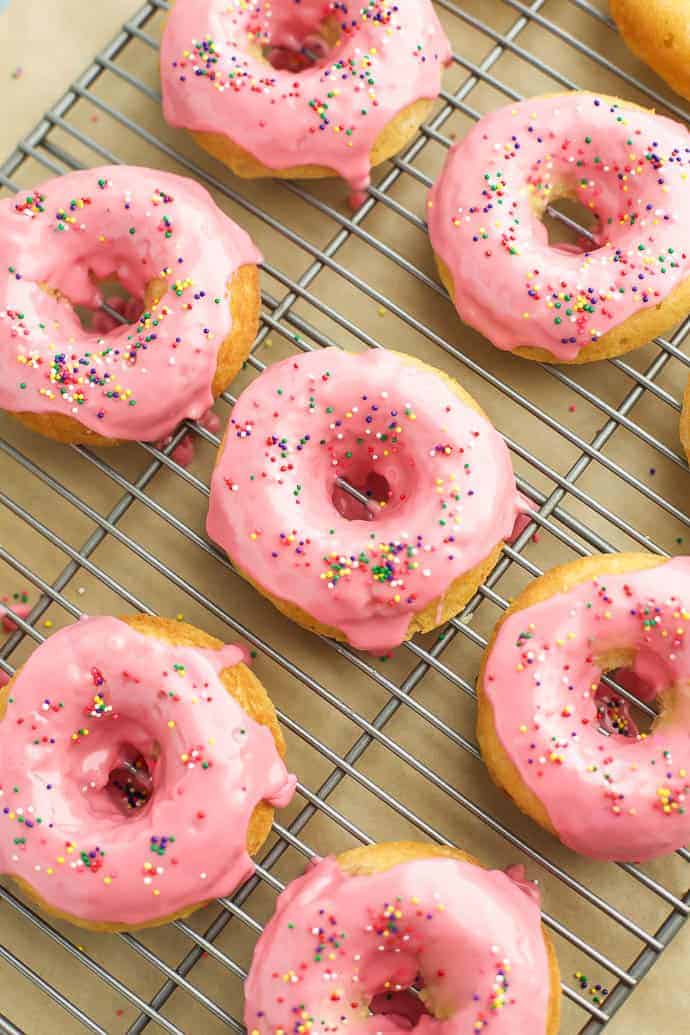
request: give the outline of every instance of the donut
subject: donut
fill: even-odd
[[[521,508],[507,446],[473,399],[450,377],[413,358],[380,348],[358,355],[327,347],[271,365],[242,393],[234,407],[212,477],[207,532],[222,547],[238,570],[283,613],[307,629],[369,651],[386,652],[416,633],[434,629],[462,609],[495,564]],[[340,477],[369,497],[368,508],[349,497],[335,482]]]
[[[689,378],[684,392],[679,425],[680,436],[684,451],[689,464],[690,464],[690,378]]]
[[[686,0],[611,0],[610,5],[612,15],[626,43],[633,53],[644,61],[681,96],[690,99],[690,2]]]
[[[687,245],[690,156],[690,133],[683,125],[612,97],[576,92],[514,103],[483,117],[463,140],[453,146],[428,198],[429,233],[440,274],[462,320],[474,327],[498,348],[531,360],[552,363],[583,363],[621,355],[666,332],[690,312],[690,250]],[[576,199],[596,216],[593,245],[583,252],[575,245],[550,245],[542,217],[548,205],[564,198]]]
[[[118,931],[158,925],[186,916],[215,897],[231,894],[254,870],[250,859],[267,839],[275,808],[289,804],[296,783],[281,760],[286,748],[267,691],[246,665],[246,653],[239,646],[229,646],[185,623],[146,616],[88,618],[59,631],[37,649],[0,694],[0,872],[12,877],[45,912],[91,930]]]
[[[442,67],[451,60],[451,49],[430,0],[368,0],[362,5],[336,0],[276,0],[271,4],[239,0],[176,0],[168,18],[161,46],[161,75],[164,118],[170,125],[190,130],[198,144],[243,177],[315,178],[341,176],[356,191],[367,189],[371,168],[396,154],[410,141],[429,114],[441,87]],[[316,59],[311,65],[305,51]]]
[[[314,862],[305,875],[291,883],[278,899],[276,911],[258,941],[245,987],[245,1023],[249,1035],[319,1031],[330,1035],[405,1031],[490,1032],[494,1035],[557,1035],[560,1012],[559,968],[551,942],[540,922],[538,890],[525,880],[521,865],[502,871],[485,869],[465,852],[451,848],[404,842],[363,847]]]
[[[674,851],[690,841],[690,682],[690,557],[678,557],[666,562],[658,556],[632,553],[587,557],[554,569],[527,586],[499,623],[486,652],[479,679],[478,741],[491,775],[525,813],[577,853],[604,861],[643,862]],[[642,700],[659,697],[662,709],[648,734],[638,730],[625,699],[599,681],[605,672],[613,672],[624,690],[627,682]]]
[[[0,405],[28,427],[60,442],[103,446],[130,439],[159,440],[170,434],[183,419],[198,419],[232,380],[249,353],[257,330],[260,301],[257,264],[262,258],[246,233],[221,212],[204,189],[186,178],[138,167],[116,166],[73,172],[0,202]],[[73,306],[96,310],[104,300],[98,282],[115,277],[137,302],[138,319],[104,333],[83,326]]]

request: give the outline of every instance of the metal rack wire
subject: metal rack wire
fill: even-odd
[[[312,789],[303,768],[298,803],[287,822],[275,821],[274,839],[251,880],[231,899],[221,900],[200,929],[194,918],[174,924],[169,937],[183,950],[172,962],[146,934],[109,936],[129,959],[122,973],[132,975],[132,960],[158,979],[153,994],[137,992],[137,984],[103,961],[96,942],[82,948],[71,929],[40,917],[10,885],[0,884],[0,961],[56,1005],[79,1027],[98,1033],[123,1029],[124,1022],[95,1020],[69,989],[20,957],[3,924],[21,918],[47,952],[52,945],[126,1008],[132,1035],[152,1024],[172,1033],[228,1027],[241,1031],[238,1009],[204,990],[201,963],[211,959],[230,980],[244,978],[248,949],[234,950],[233,936],[257,936],[275,893],[323,843],[317,823],[327,823],[344,844],[374,840],[383,823],[395,835],[411,832],[445,844],[455,839],[448,807],[490,833],[500,847],[523,857],[548,888],[544,918],[567,959],[598,968],[610,990],[592,999],[564,973],[565,1031],[601,1032],[682,927],[689,909],[685,851],[655,866],[620,865],[602,891],[589,870],[533,831],[523,838],[514,809],[489,793],[471,732],[476,658],[514,583],[538,575],[555,555],[560,559],[632,545],[668,555],[690,521],[674,483],[687,480],[687,467],[675,444],[678,398],[690,361],[682,350],[690,322],[633,358],[606,363],[606,375],[537,367],[542,393],[538,403],[523,368],[505,365],[469,339],[461,348],[445,329],[455,325],[443,291],[419,263],[420,250],[399,245],[402,230],[416,241],[425,230],[419,200],[429,184],[427,155],[435,149],[441,159],[454,124],[461,128],[487,108],[520,97],[521,68],[539,77],[540,92],[608,84],[610,89],[689,118],[677,99],[617,64],[607,54],[624,55],[607,14],[589,0],[496,0],[496,5],[436,2],[455,43],[452,91],[443,92],[440,107],[406,151],[386,167],[354,215],[333,203],[334,190],[283,183],[268,191],[241,184],[142,111],[159,102],[154,66],[165,0],[146,2],[0,168],[0,184],[9,191],[82,165],[145,159],[193,175],[261,232],[267,277],[262,324],[249,364],[249,373],[263,369],[274,334],[284,352],[345,342],[379,348],[373,320],[346,315],[378,308],[393,320],[399,348],[419,349],[492,395],[491,410],[514,455],[521,490],[536,504],[533,519],[510,547],[479,593],[440,634],[401,647],[391,668],[328,641],[314,641],[336,674],[329,680],[314,677],[302,635],[293,629],[267,640],[262,627],[244,625],[242,607],[222,604],[148,544],[147,521],[160,537],[171,536],[179,557],[188,549],[239,584],[228,563],[158,487],[161,474],[204,509],[207,482],[176,462],[173,451],[187,433],[214,451],[219,439],[199,424],[184,425],[164,449],[141,443],[127,464],[80,447],[73,450],[80,473],[109,485],[114,503],[103,512],[51,470],[51,451],[45,447],[38,462],[8,424],[0,449],[9,471],[0,498],[12,528],[28,529],[62,561],[50,577],[11,551],[11,536],[0,544],[0,563],[36,588],[40,599],[0,649],[0,668],[11,675],[23,646],[43,640],[39,625],[49,611],[73,620],[82,613],[73,591],[75,578],[92,577],[119,605],[151,613],[151,603],[120,570],[101,559],[108,543],[231,634],[250,642],[262,659],[343,727],[339,743],[315,732],[285,694],[279,714],[289,738],[319,759],[317,787]],[[410,805],[401,782],[389,786],[369,764],[378,751],[403,777],[426,787],[444,807],[432,817]],[[398,301],[388,279],[366,281],[356,272],[361,248],[415,287]],[[42,495],[90,529],[77,545],[32,505]],[[406,736],[400,719],[414,721],[439,747],[439,764]],[[352,819],[342,788],[371,800],[372,823]],[[342,686],[353,678],[377,701],[373,712],[353,703]],[[21,1012],[2,1002],[0,1032],[21,1034]],[[444,751],[455,765],[472,764],[472,779],[455,780],[440,767]],[[447,700],[461,700],[470,712],[468,725],[447,710]],[[307,220],[308,230],[294,229],[295,219],[277,215],[292,204]],[[564,405],[575,412],[574,400],[587,411],[582,425],[563,420]],[[654,489],[651,463],[666,466],[665,492]],[[601,925],[598,937],[587,937],[590,921],[572,922],[577,909]],[[177,1022],[173,1007],[182,998],[193,1021]],[[543,432],[544,442],[520,433],[520,420]],[[585,79],[576,82],[567,71],[576,59]],[[552,460],[555,442],[566,450],[567,462]],[[561,919],[561,895],[577,904]],[[333,305],[334,291],[355,304]],[[640,503],[650,517],[639,523]],[[439,325],[434,311],[448,309]],[[291,248],[288,262],[278,246]]]

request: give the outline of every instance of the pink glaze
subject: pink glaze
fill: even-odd
[[[64,414],[107,438],[156,440],[171,432],[183,418],[199,418],[213,401],[211,388],[220,347],[231,331],[228,282],[241,266],[262,261],[247,234],[222,213],[205,190],[191,180],[145,168],[119,166],[72,173],[0,202],[0,406],[9,411]],[[170,284],[161,301],[132,324],[87,332],[69,303],[97,309],[103,299],[95,281],[115,276],[137,301],[141,313],[146,284],[160,277]],[[61,293],[62,300],[44,291],[42,285]]]
[[[245,1022],[249,1035],[294,1034],[305,1030],[314,1033],[391,1033],[413,1030],[421,1035],[457,1035],[487,1030],[494,1035],[542,1035],[546,1032],[550,978],[537,895],[528,894],[506,874],[452,859],[433,858],[402,863],[384,872],[361,876],[344,875],[334,857],[318,861],[280,895],[275,913],[258,942],[245,988]],[[412,986],[423,989],[428,1010],[411,1011],[411,996],[403,993]],[[393,995],[387,1007],[382,993]],[[368,1014],[371,1001],[378,1014]]]
[[[543,348],[559,359],[573,359],[584,348],[643,308],[659,305],[690,273],[687,227],[690,216],[690,135],[684,126],[663,117],[581,93],[532,99],[504,107],[482,118],[463,140],[452,147],[443,170],[430,193],[427,213],[433,249],[451,271],[458,315],[504,351],[528,345]],[[549,246],[546,228],[535,211],[564,195],[564,189],[593,211],[598,221],[590,251]]]
[[[32,608],[29,603],[17,602],[11,602],[9,609],[0,603],[0,623],[4,632],[13,632],[17,630],[17,625],[14,619],[15,616],[25,620],[31,613]]]
[[[243,649],[232,645],[219,650],[179,647],[140,633],[115,618],[88,618],[60,631],[32,654],[16,679],[0,732],[0,871],[24,879],[49,906],[92,923],[136,924],[153,921],[217,896],[229,894],[254,871],[246,847],[247,826],[254,807],[263,800],[282,807],[291,800],[295,784],[281,760],[269,729],[251,720],[222,685],[218,673],[245,660]],[[124,816],[107,788],[110,772],[133,768],[137,756],[147,764],[153,788],[151,799],[140,810]]]
[[[641,862],[673,851],[690,842],[690,811],[687,807],[690,766],[690,557],[675,558],[655,569],[619,575],[604,575],[509,617],[501,627],[486,664],[483,686],[492,706],[497,737],[526,784],[540,800],[561,840],[576,852],[600,859]],[[599,682],[602,673],[595,659],[612,648],[625,648],[637,652],[633,670],[648,688],[646,698],[668,690],[664,713],[650,734],[638,734],[621,701],[615,702],[614,722],[601,720],[609,709],[602,706]],[[622,729],[625,735],[602,735],[599,729]],[[637,689],[641,686],[624,677],[623,682]]]
[[[285,360],[267,368],[238,398],[212,480],[207,532],[251,578],[273,595],[296,604],[322,623],[340,629],[353,646],[382,652],[402,643],[413,615],[446,592],[454,580],[482,562],[510,533],[520,506],[507,446],[488,420],[462,402],[442,377],[383,349],[355,355],[331,347]],[[338,475],[362,491],[387,481],[389,495],[383,504],[373,502],[370,521],[363,505],[334,489]]]
[[[370,180],[370,151],[382,130],[398,113],[418,99],[434,99],[440,91],[442,68],[451,58],[450,46],[429,0],[370,0],[363,5],[323,0],[275,0],[274,5],[241,0],[176,0],[169,16],[161,48],[161,70],[164,115],[168,123],[194,131],[224,134],[271,169],[313,164],[329,167],[347,180],[355,191],[365,190]],[[300,52],[304,45],[318,58],[313,66],[293,71],[293,62],[278,59],[277,51]],[[317,30],[328,19],[340,26],[340,40],[329,53]],[[260,56],[262,47],[272,52],[279,69]]]
[[[194,432],[188,432],[180,441],[170,455],[173,460],[181,467],[188,468],[194,460],[196,455],[196,447],[195,436]],[[210,409],[198,419],[198,424],[212,434],[217,435],[220,428],[220,418]],[[162,450],[172,441],[172,434],[155,443],[158,448]]]

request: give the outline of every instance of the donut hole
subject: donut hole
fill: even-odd
[[[339,42],[340,30],[336,20],[328,17],[323,22],[311,27],[307,31],[286,33],[274,32],[271,39],[261,48],[261,57],[276,70],[298,74],[318,65],[326,64],[330,61],[331,53]]]
[[[332,494],[332,501],[339,514],[347,520],[373,520],[383,509],[382,505],[387,506],[392,497],[392,491],[386,477],[381,473],[373,469],[363,475],[354,475],[350,473],[342,479],[362,496],[371,502],[374,506],[369,505],[349,492],[336,482],[333,487]]]
[[[70,268],[71,276],[64,275],[55,282],[44,283],[40,285],[46,296],[41,312],[44,323],[52,322],[70,336],[79,336],[80,332],[93,339],[94,346],[101,343],[111,335],[116,339],[134,340],[134,331],[128,331],[128,326],[139,327],[146,315],[155,315],[156,309],[170,287],[165,278],[140,279],[136,272],[131,270],[121,278],[113,270],[101,269],[99,275],[93,270],[89,256],[75,258]],[[137,262],[145,265],[148,260],[137,258]]]
[[[133,745],[125,744],[119,748],[117,762],[109,773],[104,792],[114,808],[125,816],[131,817],[141,812],[151,799],[154,789],[152,772],[144,756]]]
[[[373,997],[369,1005],[371,1015],[385,1016],[395,1023],[397,1030],[413,1030],[424,1016],[433,1016],[418,993],[423,984],[419,978],[413,986],[404,989],[379,993]]]
[[[602,677],[595,694],[597,728],[602,735],[635,740],[645,737],[653,733],[660,713],[655,705],[662,693],[661,686],[668,686],[670,681],[664,660],[650,653],[636,656],[630,650],[613,653],[603,668]]]
[[[124,324],[132,324],[138,322],[144,307],[144,300],[136,297],[113,275],[100,280],[91,274],[90,278],[102,297],[104,304],[100,307],[94,308],[81,304],[76,304],[72,307],[82,327],[87,333],[106,334]]]
[[[558,250],[579,253],[589,251],[598,246],[595,239],[599,226],[599,221],[595,212],[580,202],[577,198],[570,195],[563,195],[550,201],[548,208],[541,213],[541,220],[547,232],[549,246]]]

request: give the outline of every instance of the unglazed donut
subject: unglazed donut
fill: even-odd
[[[644,61],[676,91],[685,98],[690,99],[690,2],[686,0],[610,0],[611,12],[626,43],[633,52]]]
[[[612,97],[576,92],[527,100],[485,115],[463,140],[454,145],[428,199],[429,232],[440,273],[461,317],[500,349],[541,362],[582,363],[620,355],[668,331],[690,312],[690,249],[686,246],[690,166],[690,135],[683,125]],[[547,231],[540,218],[548,205],[564,197],[576,198],[596,215],[595,246],[582,252],[571,246],[549,246]]]
[[[525,880],[522,866],[504,872],[484,870],[472,857],[456,849],[404,842],[365,847],[314,862],[305,875],[291,883],[278,899],[276,911],[258,941],[245,989],[245,1022],[249,1035],[304,1032],[357,1035],[414,1031],[420,1034],[490,1032],[494,1035],[557,1035],[560,1011],[559,969],[551,943],[540,921],[538,891]],[[419,999],[408,991],[412,985],[419,990]]]
[[[47,182],[12,199],[0,200],[0,406],[40,433],[63,442],[105,445],[128,439],[160,440],[186,418],[198,419],[233,378],[249,352],[256,333],[260,302],[257,264],[262,258],[246,233],[222,213],[205,190],[193,181],[167,173],[137,167],[117,166],[80,171]],[[98,309],[103,299],[96,281],[115,276],[141,305],[139,320],[102,334],[83,328],[72,305]]]
[[[601,860],[645,861],[674,851],[690,841],[690,695],[688,677],[690,670],[690,558],[680,557],[667,561],[649,554],[622,554],[584,558],[555,569],[530,584],[506,612],[487,649],[479,679],[478,737],[491,777],[511,795],[520,808],[576,852]],[[659,697],[663,710],[648,734],[638,733],[625,702],[599,685],[602,672],[632,669],[638,696]]]
[[[357,355],[330,348],[296,356],[268,367],[237,399],[213,475],[207,531],[244,575],[285,614],[307,628],[369,651],[387,651],[419,631],[429,631],[460,611],[495,564],[521,508],[507,446],[471,397],[450,377],[410,357],[380,349]],[[338,476],[372,497],[371,515],[336,486]]]
[[[215,897],[229,894],[254,871],[249,854],[257,852],[269,834],[274,808],[289,803],[296,785],[282,761],[284,743],[269,696],[245,664],[243,648],[228,646],[184,623],[144,616],[122,618],[88,618],[58,632],[37,649],[0,694],[0,873],[12,876],[46,912],[90,929],[115,931],[161,924],[186,915]],[[148,773],[148,790],[138,781],[137,772]]]
[[[272,5],[239,0],[176,0],[168,19],[161,49],[163,111],[169,124],[191,130],[198,143],[242,177],[311,178],[341,175],[358,192],[367,187],[371,168],[398,152],[416,133],[440,91],[442,70],[452,53],[430,0],[368,0],[364,5],[317,0],[274,0]],[[305,45],[320,54],[313,66],[297,71],[272,66],[263,51],[298,54]]]

